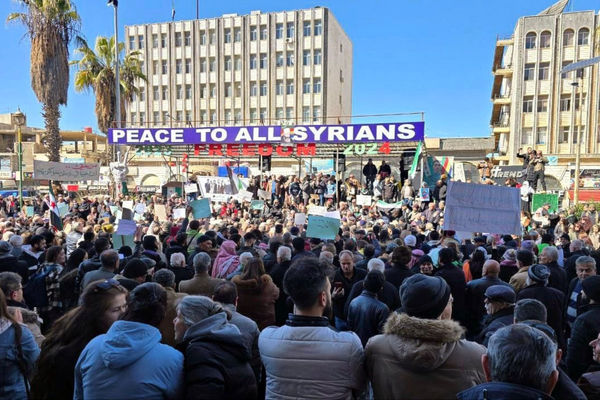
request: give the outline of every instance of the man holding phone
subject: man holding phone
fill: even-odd
[[[351,251],[345,250],[339,253],[340,268],[336,272],[333,282],[332,301],[333,299],[333,308],[335,320],[335,327],[339,330],[347,330],[346,318],[344,312],[344,307],[353,285],[357,282],[366,278],[366,270],[354,268],[354,257]]]

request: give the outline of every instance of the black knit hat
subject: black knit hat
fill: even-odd
[[[593,300],[598,303],[600,303],[600,276],[596,275],[594,276],[590,276],[583,280],[582,285],[583,290],[585,294],[588,299]]]
[[[420,274],[416,274],[405,280],[400,289],[400,295],[402,306],[402,311],[410,316],[427,319],[436,319],[441,315],[448,303],[450,295],[450,288],[443,278],[437,276],[431,277]]]
[[[545,265],[539,264],[535,264],[528,269],[528,277],[533,281],[542,283],[547,282],[551,274],[549,269]]]

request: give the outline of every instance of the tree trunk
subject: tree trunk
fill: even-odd
[[[46,148],[49,159],[49,161],[60,162],[60,152],[62,141],[60,134],[59,125],[60,114],[58,102],[45,102],[43,105],[43,115],[45,122],[46,131],[43,137],[43,142]]]

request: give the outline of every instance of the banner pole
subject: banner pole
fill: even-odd
[[[336,145],[335,167],[336,193],[336,202],[338,210],[339,208],[339,204],[340,200],[339,195],[339,184],[340,186],[339,178],[340,180],[339,171],[339,149],[337,143]]]

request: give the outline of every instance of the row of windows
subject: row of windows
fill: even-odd
[[[569,140],[571,130],[571,126],[560,126],[557,139],[559,144],[565,144],[571,142],[575,144],[577,143],[577,134],[575,129],[572,140]],[[547,127],[538,127],[535,132],[535,144],[544,145],[547,143],[548,129]],[[522,128],[521,143],[523,145],[533,144],[533,136],[534,132],[534,128]],[[581,127],[581,129],[585,130],[585,127]]]
[[[314,24],[310,21],[303,21],[303,36],[318,36],[322,35],[322,24],[321,20],[315,20]],[[240,28],[225,28],[223,36],[224,43],[241,42],[242,33]],[[174,36],[175,46],[179,47],[183,46],[187,47],[191,46],[191,31],[175,32]],[[168,40],[166,32],[161,34],[152,34],[152,48],[166,48],[168,44]],[[129,38],[129,49],[144,49],[144,35],[131,35]],[[285,36],[288,38],[294,38],[295,34],[295,22],[288,22],[285,26]],[[284,23],[277,23],[275,29],[275,35],[276,39],[282,39],[284,36]],[[259,27],[254,25],[250,27],[250,41],[256,41],[259,36]],[[268,37],[268,32],[267,25],[260,25],[260,40],[266,40]],[[210,29],[208,33],[209,44],[215,44],[216,40],[216,33],[214,29]],[[207,35],[207,31],[203,30],[200,33],[200,45],[206,45]]]
[[[540,63],[538,69],[538,80],[548,80],[550,76],[550,63]],[[524,71],[524,81],[531,81],[535,80],[536,73],[535,75],[536,64],[532,63],[528,64],[525,64]],[[577,78],[583,79],[585,76],[585,69],[577,69],[576,74]],[[562,79],[570,78],[572,74],[571,72],[561,74]],[[572,63],[569,61],[564,61],[562,65],[563,69],[567,65]]]
[[[581,28],[578,32],[578,40],[577,38],[578,45],[589,45],[589,40],[590,32],[588,28]],[[566,29],[563,33],[563,40],[562,44],[564,47],[573,46],[573,42],[575,34],[573,29]],[[547,48],[551,47],[551,31],[545,31],[540,34],[539,48]],[[537,34],[534,32],[529,32],[525,38],[525,49],[532,49],[536,48],[537,42]]]
[[[181,123],[188,123],[192,121],[192,113],[189,111],[177,111],[174,117],[166,111],[161,112],[155,111],[152,116],[152,124],[159,125],[171,125],[172,122]],[[320,122],[321,114],[321,106],[316,106],[312,107],[304,106],[302,109],[302,122],[306,123],[315,122]],[[266,108],[251,108],[249,114],[249,124],[262,123],[266,123],[269,117]],[[224,115],[224,120],[225,124],[239,124],[243,122],[242,117],[242,111],[238,109],[234,110],[225,110]],[[200,114],[200,123],[203,124],[207,123],[214,124],[218,123],[217,113],[214,109],[213,111],[202,111]],[[147,123],[145,112],[132,112],[130,115],[130,122],[132,125],[138,123],[142,125]],[[293,107],[287,107],[285,110],[285,119],[295,119]],[[284,108],[278,107],[275,112],[275,119],[280,120],[284,119]]]
[[[533,112],[534,108],[534,103],[533,96],[528,96],[523,98],[523,113],[529,113]],[[560,111],[571,111],[571,96],[566,94],[561,96],[560,101]],[[539,96],[537,102],[537,112],[548,112],[548,96]],[[575,108],[578,111],[580,106],[579,99],[579,95],[576,95]],[[583,106],[585,106],[586,97],[583,95]]]

